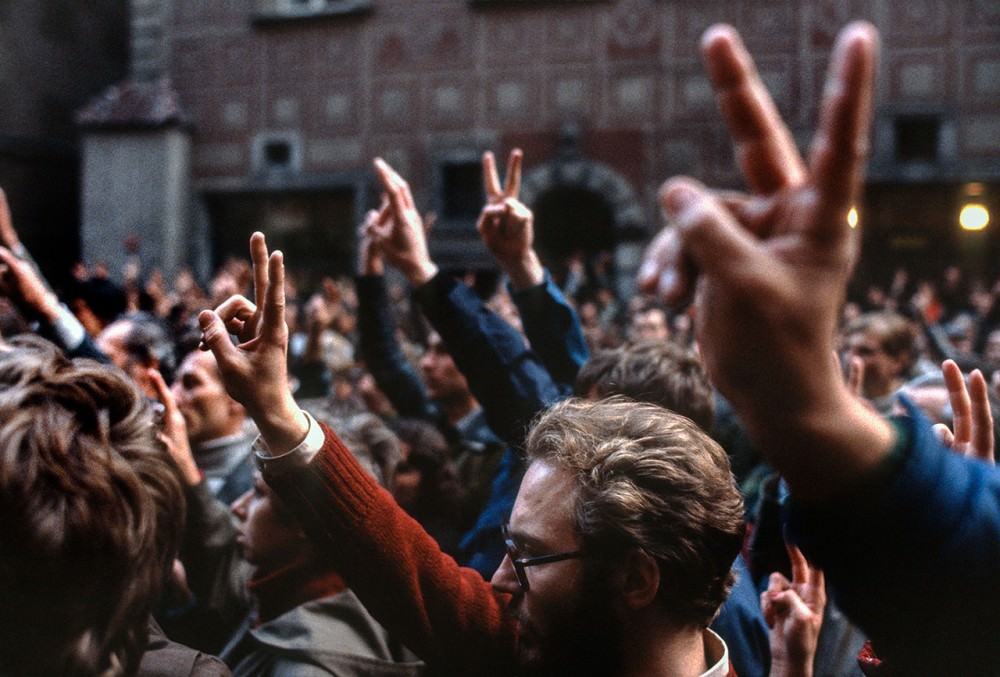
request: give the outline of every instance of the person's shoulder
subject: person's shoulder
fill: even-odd
[[[410,652],[393,642],[386,631],[375,621],[351,591],[342,592],[307,602],[251,631],[257,641],[274,653],[276,660],[274,674],[284,677],[310,677],[330,674],[367,676],[408,677],[422,674],[423,664]]]
[[[137,677],[230,677],[231,673],[228,667],[219,659],[168,639],[155,621],[150,621],[150,640],[141,660]]]

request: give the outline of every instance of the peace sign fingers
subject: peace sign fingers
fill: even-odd
[[[494,154],[490,151],[483,152],[483,180],[488,202],[491,204],[503,201],[506,198],[517,198],[520,191],[521,181],[521,169],[523,157],[523,151],[519,148],[514,148],[511,152],[509,157],[506,177],[502,187],[499,177]]]

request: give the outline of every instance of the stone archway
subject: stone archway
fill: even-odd
[[[608,233],[586,233],[583,237],[590,237],[596,244],[605,245],[613,252],[616,273],[615,288],[621,299],[629,298],[634,291],[634,279],[648,231],[642,208],[629,182],[616,171],[600,163],[582,159],[554,161],[528,171],[522,180],[521,199],[534,210],[546,207],[547,197],[565,197],[572,200],[574,195],[590,204],[588,213],[607,214],[611,221]],[[545,235],[540,233],[535,238],[544,241]],[[575,232],[566,235],[576,237]],[[544,229],[544,222],[538,225]]]

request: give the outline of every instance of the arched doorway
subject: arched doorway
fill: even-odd
[[[632,294],[639,252],[648,234],[642,211],[630,185],[620,174],[600,163],[580,159],[571,161],[557,160],[536,168],[526,174],[522,183],[521,199],[534,210],[536,225],[536,248],[558,281],[562,279],[572,258],[582,256],[594,270],[595,275],[608,274],[605,281],[620,298],[627,298]]]

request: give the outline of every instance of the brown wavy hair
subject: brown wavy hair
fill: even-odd
[[[541,415],[525,442],[530,461],[540,460],[569,471],[576,478],[575,521],[586,551],[613,556],[638,547],[658,561],[662,579],[657,599],[670,616],[678,622],[707,627],[726,598],[734,580],[730,569],[740,547],[743,530],[743,501],[730,469],[728,457],[721,447],[689,419],[652,404],[635,402],[619,396],[597,401],[570,399],[557,404]]]
[[[714,396],[712,387],[702,362],[693,350],[670,341],[649,340],[629,343],[617,348],[596,352],[581,369],[574,387],[574,393],[579,397],[623,395],[638,401],[656,404],[688,417],[706,431],[711,430],[714,414]]]
[[[133,383],[112,369],[88,360],[69,361],[50,344],[31,336],[13,339],[10,349],[0,352],[0,600],[0,672],[5,674],[88,675],[133,675],[147,643],[149,615],[176,554],[186,514],[180,476],[156,434],[151,408]]]

